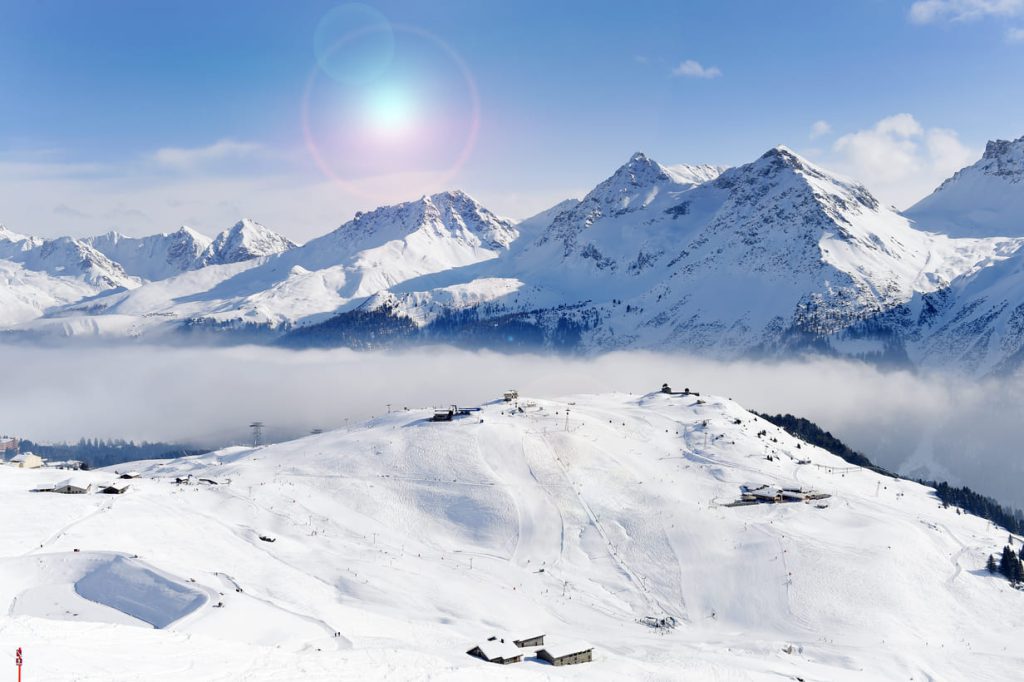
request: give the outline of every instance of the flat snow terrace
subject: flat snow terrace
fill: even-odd
[[[138,625],[162,629],[188,616],[209,601],[210,594],[162,572],[137,559],[115,552],[59,552],[0,560],[0,581],[4,595],[10,601],[9,616],[23,615],[55,619]]]

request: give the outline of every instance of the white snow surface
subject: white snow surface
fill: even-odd
[[[799,441],[722,397],[649,395],[581,395],[562,399],[520,398],[521,412],[500,401],[450,423],[430,423],[430,407],[397,411],[352,428],[254,449],[240,446],[201,456],[121,465],[142,472],[124,496],[29,493],[29,489],[60,479],[62,471],[0,469],[0,509],[7,520],[0,564],[0,598],[8,604],[0,625],[0,648],[23,647],[32,679],[61,680],[416,680],[563,679],[596,680],[1015,680],[1024,662],[1017,635],[1024,623],[1024,594],[984,570],[985,558],[1006,544],[1007,533],[978,518],[942,508],[930,489],[863,470]],[[494,633],[544,632],[549,642],[584,640],[594,647],[594,662],[555,670],[528,654],[512,669],[485,663],[464,653]],[[801,487],[832,495],[821,502],[726,507],[747,483]],[[636,622],[646,616],[677,618],[679,627],[662,633]],[[211,478],[219,484],[175,485],[174,478]],[[82,473],[102,483],[114,474],[109,470]]]

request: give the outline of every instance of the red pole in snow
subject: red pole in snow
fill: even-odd
[[[16,651],[16,663],[18,674],[18,682],[21,682],[22,654],[22,650],[19,646]]]

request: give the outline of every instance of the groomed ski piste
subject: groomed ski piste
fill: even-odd
[[[805,680],[1019,680],[1024,660],[1018,640],[1024,621],[1024,594],[984,570],[985,559],[1008,542],[1005,530],[941,505],[929,488],[862,470],[784,433],[725,397],[649,393],[498,400],[450,422],[431,422],[432,408],[400,409],[355,427],[259,448],[236,447],[201,456],[120,466],[142,472],[124,495],[30,493],[67,477],[65,471],[0,469],[0,508],[5,519],[0,564],[0,650],[24,649],[26,680]],[[524,661],[501,667],[465,654],[488,638],[544,633],[549,644],[582,640],[593,647],[593,662],[553,668],[524,648]],[[821,500],[733,506],[745,484],[813,490]],[[114,471],[80,472],[95,484],[109,483]],[[650,628],[643,620],[670,618],[675,628]]]

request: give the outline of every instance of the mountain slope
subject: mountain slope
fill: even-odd
[[[933,192],[905,212],[918,228],[942,232],[954,236],[1024,236],[1024,136],[1013,141],[997,140],[988,142],[982,158],[976,163],[961,170],[945,181]]]
[[[929,488],[862,470],[790,436],[722,397],[609,395],[494,403],[449,423],[431,423],[424,408],[397,412],[353,428],[262,448],[233,448],[203,456],[135,465],[144,474],[123,497],[31,494],[29,488],[61,477],[61,472],[0,469],[0,506],[23,513],[25,521],[12,527],[0,563],[0,600],[12,613],[0,639],[32,651],[36,674],[55,681],[80,678],[131,679],[171,680],[202,658],[189,674],[196,679],[235,679],[300,670],[303,679],[371,678],[406,679],[548,679],[553,670],[529,659],[509,669],[481,662],[463,653],[491,634],[544,633],[549,644],[579,638],[595,647],[595,661],[558,674],[592,680],[746,679],[750,680],[1013,679],[1022,662],[1013,634],[1024,624],[1021,594],[983,569],[986,557],[1006,543],[1006,532],[941,505]],[[146,571],[187,594],[207,595],[200,605],[157,597],[162,591],[131,588],[150,618],[189,614],[156,631],[126,617],[115,597],[122,579],[137,585]],[[746,484],[808,489],[831,497],[815,501],[728,507]],[[111,588],[97,603],[82,600],[76,586],[97,570]],[[638,622],[645,617],[675,618],[675,629],[653,629]],[[99,484],[111,474],[84,474]],[[146,666],[158,651],[160,665]]]

